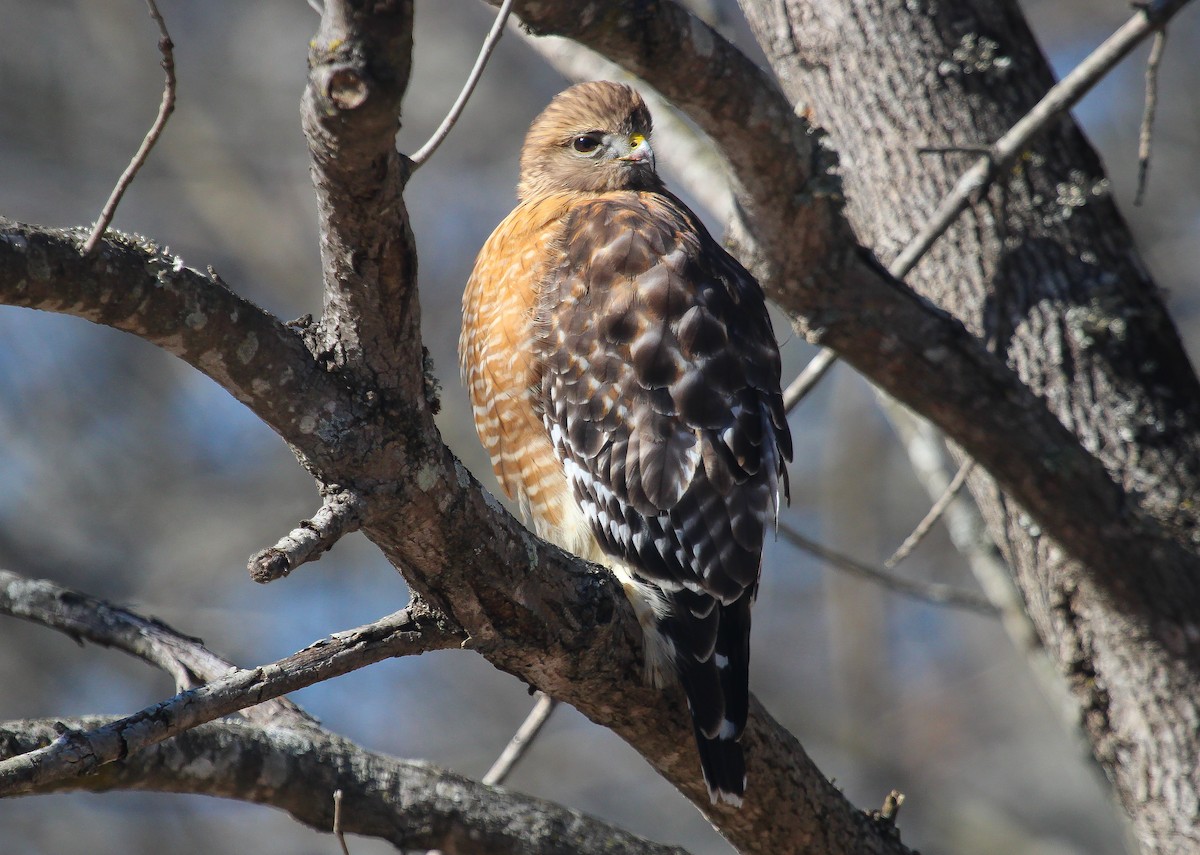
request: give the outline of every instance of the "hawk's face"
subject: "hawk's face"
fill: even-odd
[[[578,84],[559,94],[533,123],[526,138],[521,157],[521,177],[517,195],[523,200],[557,192],[603,192],[617,190],[655,190],[663,187],[655,171],[654,156],[650,145],[651,117],[641,97],[630,87],[605,81]]]

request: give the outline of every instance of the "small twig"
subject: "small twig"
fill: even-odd
[[[946,145],[944,146],[923,146],[915,149],[916,153],[924,155],[974,154],[977,155],[985,155],[988,151],[988,147],[984,145]]]
[[[333,829],[333,833],[341,848],[343,855],[350,855],[349,849],[345,840],[342,828],[342,814],[343,792],[341,789],[336,789],[333,794],[334,808]]]
[[[261,583],[267,583],[286,576],[302,564],[317,560],[343,536],[358,529],[364,504],[358,495],[349,491],[344,491],[326,497],[324,504],[312,518],[304,521],[272,547],[260,551],[249,559],[247,568],[252,580]]]
[[[785,412],[790,413],[816,386],[828,371],[836,362],[838,358],[837,354],[829,348],[822,348],[819,352],[797,376],[783,393]]]
[[[538,691],[536,703],[522,724],[513,736],[508,744],[481,780],[485,785],[500,785],[524,755],[556,707],[558,702],[547,694]]]
[[[811,540],[789,526],[781,523],[778,528],[779,533],[788,541],[799,548],[823,560],[838,569],[880,584],[889,590],[934,604],[958,608],[994,617],[998,614],[996,607],[983,596],[949,585],[921,582],[904,579],[854,559]]]
[[[120,650],[161,668],[173,677],[177,691],[182,692],[227,674],[236,666],[206,648],[200,640],[186,636],[157,620],[146,617],[75,590],[67,589],[47,580],[28,578],[6,570],[0,570],[0,613],[20,618],[63,632],[73,638]],[[280,698],[241,710],[241,715],[253,722],[272,726],[298,728],[317,724],[315,720],[290,701]]]
[[[94,253],[103,235],[111,223],[121,199],[137,174],[146,161],[151,150],[164,130],[166,124],[175,107],[176,89],[176,80],[173,56],[173,45],[164,20],[158,9],[154,0],[146,0],[150,15],[157,24],[160,34],[158,45],[162,58],[161,65],[165,73],[165,82],[162,98],[156,118],[137,151],[116,184],[104,206],[96,223],[82,250],[84,257]]]
[[[1158,72],[1165,50],[1167,33],[1165,27],[1156,32],[1146,67],[1145,78],[1145,105],[1139,135],[1138,160],[1139,165],[1137,187],[1134,204],[1138,206],[1142,204],[1148,181],[1152,140],[1152,129],[1158,100]]]
[[[891,570],[906,559],[942,516],[946,509],[962,487],[974,466],[974,460],[967,460],[960,467],[946,488],[912,532],[884,563],[884,569]]]
[[[49,745],[0,762],[0,797],[25,793],[63,779],[88,774],[99,767],[212,720],[388,658],[457,647],[463,642],[463,632],[416,600],[409,607],[372,623],[326,638],[277,662],[251,669],[237,670],[198,688],[177,695],[87,732],[67,730]]]
[[[502,35],[513,4],[513,0],[504,0],[490,30],[485,39],[468,78],[457,99],[441,124],[428,141],[414,154],[410,157],[411,167],[414,171],[427,161],[446,138],[463,111],[497,43]]]
[[[905,795],[899,791],[893,789],[885,798],[882,808],[876,814],[877,818],[891,825],[895,824],[900,809],[903,805],[905,801]]]

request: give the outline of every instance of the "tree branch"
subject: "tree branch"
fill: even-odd
[[[985,191],[995,176],[1013,162],[1039,133],[1066,113],[1123,59],[1145,39],[1159,30],[1191,0],[1156,0],[1140,6],[1131,19],[1076,66],[1006,133],[988,148],[982,157],[960,176],[952,191],[940,203],[919,232],[888,267],[896,277],[904,277],[967,207],[972,198]]]
[[[236,666],[207,649],[199,640],[184,635],[164,624],[80,592],[61,587],[47,580],[31,579],[6,570],[0,570],[0,613],[24,619],[65,633],[73,638],[120,650],[161,668],[173,677],[178,692],[184,692],[227,675]],[[316,721],[287,699],[276,699],[239,710],[244,717],[257,723],[294,727],[314,725]]]
[[[310,152],[320,227],[325,303],[320,330],[327,359],[338,370],[355,379],[374,406],[408,408],[425,396],[416,283],[416,254],[402,193],[410,168],[395,147],[400,104],[411,69],[412,0],[369,5],[348,0],[326,0],[317,34],[310,43],[308,84],[302,101],[301,117]]]
[[[489,785],[501,785],[532,744],[556,707],[558,702],[544,693],[539,692],[534,706],[497,759],[481,779],[482,783]]]
[[[317,560],[343,536],[357,530],[360,524],[364,503],[361,497],[351,491],[342,491],[326,497],[321,509],[310,519],[304,521],[273,546],[251,556],[248,563],[248,571],[253,581],[267,583],[288,575],[302,564]]]
[[[578,853],[582,855],[686,855],[684,850],[652,843],[587,815],[549,802],[482,784],[422,762],[405,761],[364,750],[348,740],[319,729],[298,731],[226,721],[204,724],[110,764],[88,776],[74,776],[44,783],[31,792],[136,790],[211,795],[271,806],[287,811],[300,822],[323,833],[333,829],[333,791],[342,790],[342,831],[385,839],[400,849],[437,849],[493,855],[504,853]],[[60,725],[76,733],[103,728],[102,717],[0,723],[0,759],[27,754],[58,738]]]
[[[936,605],[951,606],[989,616],[996,616],[996,608],[984,597],[969,591],[943,584],[908,580],[849,557],[808,538],[789,525],[779,524],[779,533],[784,539],[801,549],[820,558],[840,570],[866,579],[898,593]]]
[[[323,639],[290,656],[269,665],[238,671],[130,715],[86,732],[64,729],[50,745],[0,763],[0,796],[27,793],[61,779],[88,774],[99,767],[219,717],[388,658],[460,646],[465,636],[418,601],[401,611],[373,623]]]
[[[319,365],[298,332],[231,290],[214,274],[204,274],[184,266],[182,260],[143,238],[108,233],[96,257],[86,258],[80,250],[81,232],[21,224],[0,217],[0,303],[68,314],[136,335],[184,360],[214,380],[308,458],[310,465],[329,463],[331,446],[347,435],[353,402],[345,387]]]

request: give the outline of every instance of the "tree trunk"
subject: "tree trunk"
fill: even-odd
[[[1112,198],[1098,157],[1069,118],[1046,130],[1016,167],[968,210],[907,278],[909,286],[952,314],[1000,354],[1125,489],[1128,503],[1161,522],[1182,547],[1193,551],[1199,535],[1194,497],[1200,489],[1200,385]],[[816,4],[788,0],[782,3],[743,2],[747,16],[788,96],[829,132],[840,159],[848,216],[862,241],[885,261],[897,254],[977,155],[953,149],[991,144],[1033,106],[1054,80],[1047,64],[1014,2],[935,4],[842,0]],[[969,485],[995,539],[1007,556],[1038,632],[1071,687],[1093,751],[1112,781],[1146,852],[1191,852],[1200,844],[1200,715],[1196,619],[1177,604],[1195,595],[1196,580],[1176,574],[1148,549],[1144,563],[1114,578],[1074,561],[978,468]]]

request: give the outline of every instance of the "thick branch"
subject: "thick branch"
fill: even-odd
[[[348,440],[351,401],[344,387],[321,368],[297,332],[246,299],[229,290],[218,277],[184,267],[182,260],[143,238],[108,233],[95,256],[85,258],[80,249],[81,233],[22,224],[0,218],[0,303],[72,315],[139,336],[187,362],[216,381],[312,461],[325,461],[331,445]]]
[[[310,43],[308,84],[302,103],[302,119],[312,159],[312,175],[317,197],[325,291],[322,333],[333,364],[355,376],[365,388],[388,399],[384,404],[417,400],[423,395],[415,249],[401,192],[409,169],[395,147],[400,101],[407,85],[411,63],[412,2],[403,0],[386,4],[364,3],[359,0],[326,0],[318,32]]]
[[[494,855],[505,853],[578,853],[588,855],[687,855],[682,849],[651,843],[587,815],[545,801],[478,783],[421,762],[406,761],[367,751],[350,741],[321,730],[294,731],[229,721],[205,724],[111,764],[92,775],[59,780],[39,787],[33,792],[139,790],[217,796],[277,807],[317,831],[328,832],[333,828],[333,790],[343,790],[342,828],[345,832],[382,838],[401,849],[436,849]],[[56,739],[60,719],[0,723],[0,759],[26,753]],[[91,717],[60,722],[73,731],[96,730],[105,720]]]
[[[65,730],[50,745],[0,763],[0,795],[27,793],[61,779],[87,774],[104,765],[214,719],[384,659],[459,646],[464,636],[418,602],[377,622],[327,638],[270,665],[239,671],[87,732]]]

